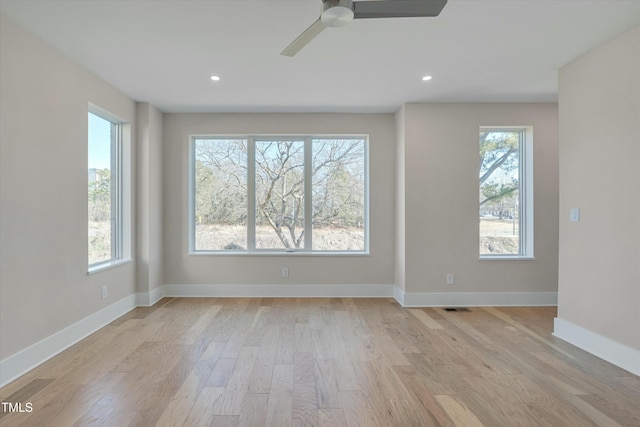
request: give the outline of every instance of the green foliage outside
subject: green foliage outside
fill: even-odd
[[[89,248],[88,261],[89,265],[102,261],[111,259],[112,250],[111,225],[112,206],[111,189],[111,173],[109,169],[95,169],[95,179],[90,179],[88,187],[88,201],[89,241],[88,250]]]

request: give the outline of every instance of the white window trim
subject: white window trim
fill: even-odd
[[[481,126],[480,131],[518,131],[522,132],[522,136],[519,146],[519,174],[520,188],[519,195],[520,213],[519,238],[520,254],[479,254],[479,260],[534,260],[534,201],[533,128],[532,126]]]
[[[226,134],[222,135],[210,134],[193,134],[189,136],[188,195],[188,254],[197,256],[206,255],[239,256],[369,256],[370,229],[369,210],[369,136],[362,134],[327,134],[305,135],[281,134]],[[305,181],[304,187],[306,196],[312,194],[311,168],[306,166],[312,164],[312,139],[341,139],[364,139],[364,174],[365,178],[364,187],[364,249],[360,251],[326,251],[312,250],[312,216],[306,213],[312,211],[312,197],[305,197],[305,225],[304,248],[255,248],[255,211],[256,207],[255,194],[255,141],[275,140],[304,141],[305,147]],[[195,250],[195,142],[199,139],[247,139],[247,165],[253,165],[247,168],[247,210],[248,214],[247,223],[247,250]]]

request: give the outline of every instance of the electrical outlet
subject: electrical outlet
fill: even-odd
[[[107,286],[103,286],[101,289],[101,297],[102,299],[106,299],[108,295],[108,290]]]
[[[453,285],[454,283],[454,274],[447,274],[446,277],[446,283],[449,285]]]
[[[288,278],[289,276],[289,269],[285,267],[286,268],[282,268],[282,277],[284,278]]]
[[[573,222],[579,222],[580,220],[580,209],[578,208],[570,208],[570,221]]]

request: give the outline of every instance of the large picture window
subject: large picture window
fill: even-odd
[[[532,135],[531,128],[480,128],[479,141],[480,166],[479,171],[479,236],[481,257],[533,257],[533,208],[531,139]]]
[[[284,137],[217,137],[193,137],[191,145],[191,234],[190,251],[202,252],[368,252],[367,206],[367,137],[288,136]]]

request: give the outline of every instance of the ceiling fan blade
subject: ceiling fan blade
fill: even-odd
[[[354,13],[354,19],[373,18],[413,17],[429,17],[438,16],[447,3],[447,0],[380,0],[378,1],[354,1],[353,5]]]
[[[323,30],[327,27],[318,19],[300,35],[288,46],[281,52],[281,55],[292,57],[314,38]]]

